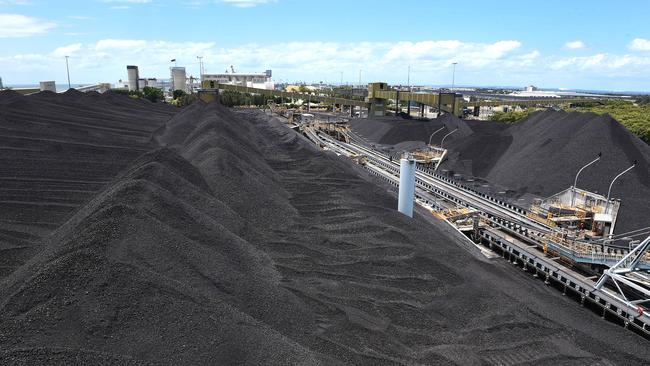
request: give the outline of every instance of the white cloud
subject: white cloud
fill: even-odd
[[[578,57],[560,58],[550,63],[551,70],[564,70],[572,72],[586,72],[590,71],[605,74],[612,76],[619,75],[630,75],[643,73],[646,68],[650,65],[650,57],[643,57],[626,54],[622,55],[599,53],[594,55]]]
[[[636,38],[630,43],[629,48],[634,50],[649,51],[650,49],[650,40],[640,38]]]
[[[23,37],[33,36],[44,33],[57,26],[55,23],[42,20],[35,18],[17,14],[0,14],[0,38]]]
[[[108,3],[120,3],[139,4],[145,4],[150,3],[153,1],[151,0],[103,0],[103,2]]]
[[[66,46],[63,46],[56,49],[52,52],[52,56],[57,57],[71,56],[82,49],[82,44],[80,43],[77,43]]]
[[[229,4],[237,7],[244,8],[256,7],[257,6],[269,3],[274,3],[278,1],[276,0],[216,0],[216,2],[221,3]]]
[[[581,41],[579,40],[575,40],[577,41],[570,41],[565,43],[564,47],[567,49],[573,50],[585,48],[585,44]]]
[[[29,1],[25,0],[0,0],[0,6],[4,5],[8,6],[15,5],[31,5],[31,3]]]
[[[229,47],[223,47],[211,42],[176,42],[133,39],[104,39],[91,43],[71,43],[42,54],[28,54],[0,57],[0,64],[24,84],[47,79],[65,80],[65,65],[63,56],[69,55],[71,68],[78,82],[113,82],[126,76],[126,65],[139,65],[142,77],[169,78],[170,59],[178,59],[178,65],[187,67],[188,75],[198,75],[198,55],[202,56],[207,72],[222,72],[231,65],[242,71],[261,71],[272,68],[276,79],[313,82],[323,81],[338,82],[342,71],[344,81],[357,82],[359,69],[362,69],[362,81],[385,81],[391,83],[406,83],[406,67],[411,64],[411,81],[429,85],[451,83],[451,63],[457,61],[456,79],[458,83],[480,85],[524,85],[532,83],[551,86],[572,83],[574,87],[605,89],[611,84],[620,88],[626,82],[647,85],[650,81],[646,70],[650,67],[650,55],[597,53],[578,57],[566,57],[555,55],[542,55],[538,50],[526,48],[517,40],[505,40],[486,43],[467,42],[459,40],[432,40],[417,42],[297,42],[246,44]]]

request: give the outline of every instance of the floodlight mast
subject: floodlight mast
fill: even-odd
[[[457,128],[445,135],[441,141],[440,147],[441,149],[443,148],[443,144],[446,138],[457,131],[458,131],[458,128]]]
[[[584,169],[600,160],[602,156],[602,153],[599,153],[596,159],[595,159],[582,167],[577,173],[574,180],[574,184],[572,190],[572,199],[571,206],[575,206],[575,198],[577,183],[578,177],[580,174]]]
[[[441,131],[447,127],[445,126],[444,126],[439,129],[433,132],[430,136],[428,145],[431,145],[431,141],[433,136],[437,133]]]
[[[605,213],[609,213],[610,200],[610,196],[612,187],[615,181],[623,175],[631,170],[637,165],[636,159],[633,163],[633,165],[623,171],[616,176],[612,181],[609,186],[608,192],[607,195],[606,206]]]

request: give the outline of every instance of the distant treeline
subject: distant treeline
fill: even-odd
[[[650,96],[643,96],[636,99],[635,103],[624,101],[613,101],[601,102],[597,101],[578,104],[568,111],[587,112],[591,112],[599,114],[608,114],[622,124],[631,132],[650,145]],[[525,118],[537,109],[532,108],[525,110],[515,110],[507,112],[496,112],[490,118],[490,120],[508,123],[515,123]]]
[[[153,87],[144,87],[142,91],[135,91],[123,89],[112,89],[111,92],[118,94],[127,95],[133,98],[143,98],[155,103],[161,102],[165,101],[164,93],[161,89]],[[170,104],[177,106],[185,106],[190,104],[198,99],[195,94],[188,94],[181,90],[174,90],[172,94],[172,99]]]

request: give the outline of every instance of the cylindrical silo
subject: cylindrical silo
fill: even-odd
[[[56,86],[55,81],[42,81],[38,84],[40,84],[40,90],[43,91],[49,91],[56,92]]]
[[[128,85],[129,91],[138,91],[139,89],[139,73],[138,68],[137,66],[129,65],[131,66],[127,66],[128,80]]]
[[[172,67],[172,90],[178,90],[187,91],[187,83],[186,72],[185,67]]]
[[[407,158],[402,158],[400,161],[400,177],[399,188],[398,211],[407,216],[413,217],[413,208],[415,184],[415,178],[416,164],[415,160]]]

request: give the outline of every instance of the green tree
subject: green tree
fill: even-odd
[[[159,102],[164,100],[164,94],[162,90],[157,88],[151,87],[145,87],[144,86],[143,91],[144,98],[154,103]]]
[[[173,99],[178,99],[188,94],[184,91],[179,89],[172,91],[172,95]]]

